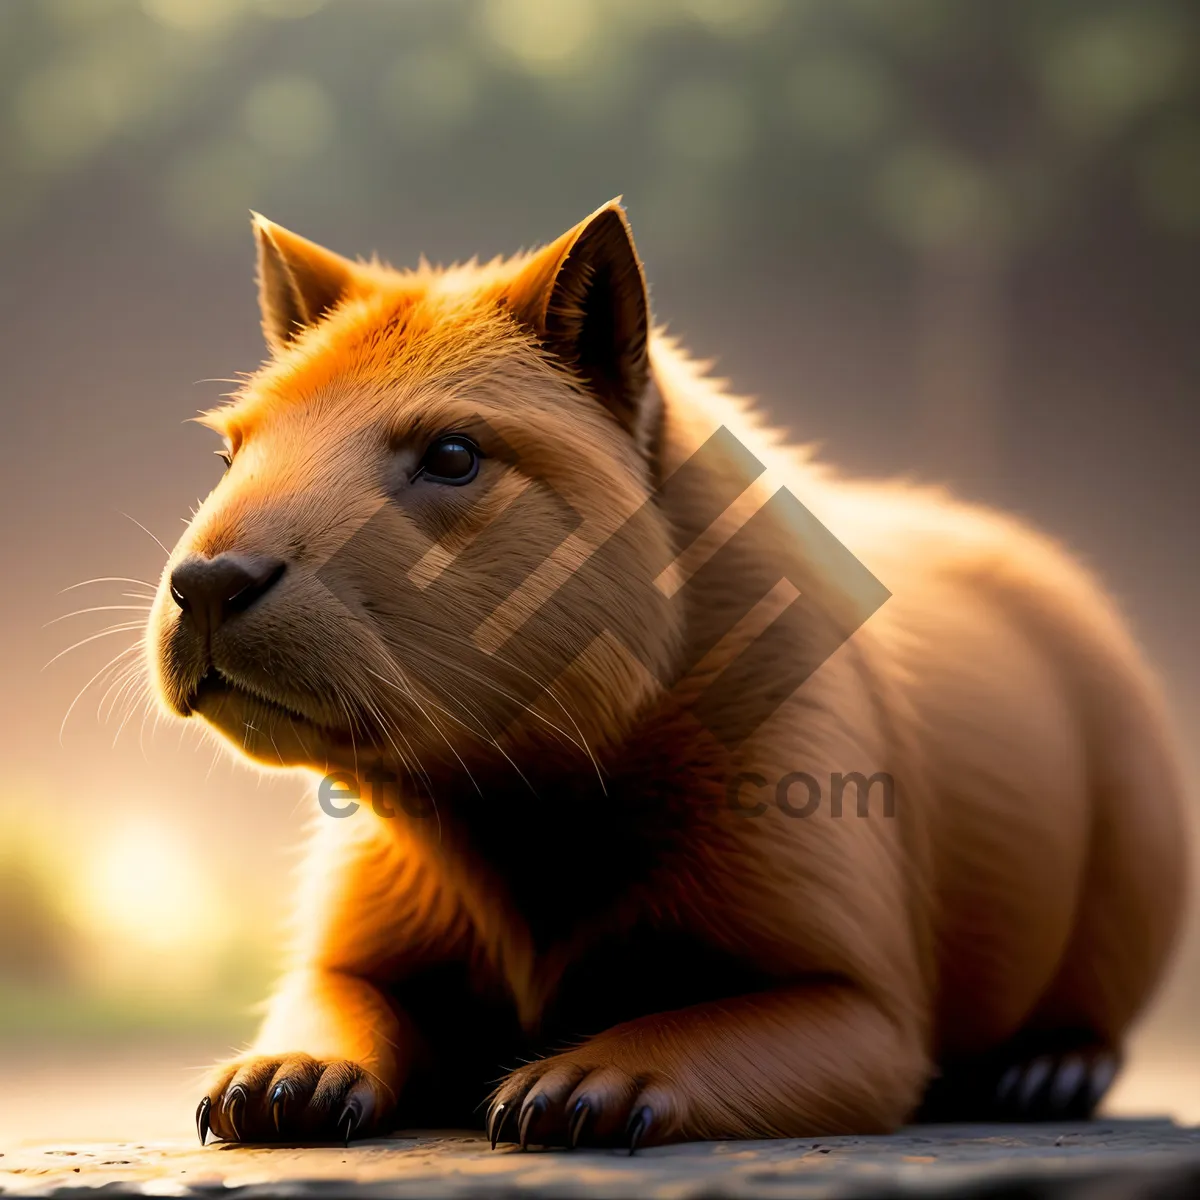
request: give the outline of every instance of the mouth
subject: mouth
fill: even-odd
[[[261,689],[248,687],[231,679],[214,666],[210,666],[186,701],[189,710],[205,717],[216,724],[223,724],[221,717],[236,716],[239,722],[246,723],[250,717],[259,718],[265,717],[289,721],[312,729],[327,737],[335,737],[341,733],[339,729],[326,723],[274,696],[265,694]]]
[[[261,686],[232,679],[211,665],[186,701],[189,713],[200,717],[247,757],[266,766],[328,768],[342,762],[355,762],[363,748],[348,727],[334,724],[308,712],[289,700],[267,692]]]

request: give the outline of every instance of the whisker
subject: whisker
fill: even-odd
[[[428,722],[458,760],[478,792],[482,796],[482,791],[464,762],[446,736],[443,730],[427,711],[412,689],[406,685],[405,692],[407,698]]]
[[[120,723],[112,744],[115,746],[125,723],[132,718],[138,707],[138,702],[143,696],[148,685],[145,679],[139,676],[135,676],[126,680],[115,699],[120,702]],[[106,722],[118,711],[115,703],[110,705],[109,713],[106,717]]]
[[[139,748],[145,761],[149,761],[145,746],[144,739],[146,723],[152,711],[155,718],[151,733],[151,741],[153,742],[161,717],[161,710],[154,704],[152,692],[147,688],[143,717],[139,729]]]
[[[512,767],[521,780],[536,798],[538,794],[528,779],[511,756],[507,753],[494,736],[485,733],[481,734],[467,726],[451,712],[431,700],[427,701],[450,719],[470,732],[488,741]]]
[[[396,682],[366,668],[375,678],[399,691],[414,704],[454,754],[482,797],[482,790],[456,749],[452,746],[437,722],[422,705],[395,659],[382,648],[378,647],[379,655],[383,660],[383,665],[396,675]],[[514,759],[487,730],[486,724],[474,710],[459,697],[452,698],[478,726],[478,729],[466,723],[448,709],[426,696],[426,701],[448,718],[472,735],[490,744],[511,766],[533,795],[537,796],[536,790]],[[595,761],[585,741],[578,743],[568,733],[542,714],[534,712],[535,716],[570,743],[576,745],[586,753],[595,767]],[[473,671],[468,671],[470,676],[507,699],[517,699],[488,679]],[[566,711],[560,700],[554,697],[556,703]]]
[[[129,707],[118,728],[113,740],[112,744],[115,749],[122,733],[136,709],[136,704],[129,705]],[[142,687],[146,686],[144,681],[142,681]]]
[[[61,615],[45,623],[41,628],[47,628],[64,620],[74,617],[91,613],[105,611],[138,611],[147,612],[151,611],[152,605],[105,605],[103,606],[95,606],[75,611]]]
[[[272,725],[268,730],[268,735],[280,766],[284,766],[283,758],[275,739]],[[261,784],[261,776],[259,781]]]
[[[564,740],[590,755],[590,751],[584,741],[577,741],[567,731],[543,714],[522,702],[519,698],[487,677],[461,664],[454,664],[469,678],[496,693],[502,698],[518,704],[522,712],[527,713],[561,736]],[[467,708],[465,702],[459,697],[445,697]],[[510,665],[517,671],[521,669],[505,662],[505,666]],[[563,707],[560,701],[555,697],[559,707]]]
[[[60,590],[58,595],[85,586],[101,583],[112,582],[136,584],[152,590],[156,590],[156,585],[148,581],[130,577],[99,577],[88,579],[68,586]]]
[[[171,552],[156,535],[151,532],[147,527],[128,514],[120,510],[116,510],[123,516],[124,516],[141,529],[162,549],[165,556],[169,558]]]
[[[357,780],[359,777],[359,769],[357,749],[357,745],[354,733],[354,720],[344,701],[341,699],[340,695],[335,694],[335,698],[342,709],[346,717],[352,745],[352,750],[354,765],[354,775]]]
[[[550,684],[543,684],[543,689],[551,698],[574,728],[580,740],[576,742],[564,733],[572,743],[584,750],[592,764],[600,783],[603,794],[607,793],[600,767],[573,715],[565,706]],[[506,658],[498,660],[504,665],[518,672],[534,682],[538,682],[530,673]]]
[[[104,718],[106,724],[120,707],[123,722],[136,710],[138,699],[149,693],[150,683],[143,664],[139,662],[136,669],[128,673],[111,700]]]
[[[68,653],[102,637],[110,636],[116,633],[137,630],[145,630],[145,621],[134,621],[115,625],[83,639],[68,647],[51,658],[41,669],[44,670]]]
[[[433,805],[438,824],[438,838],[440,843],[443,833],[440,812],[437,807],[436,798],[433,793],[432,782],[404,733],[399,728],[394,722],[387,722],[378,706],[369,697],[365,699],[359,698],[357,703],[364,703],[369,706],[380,729],[397,755],[401,765],[411,773],[415,767],[426,786],[426,790]],[[355,757],[355,774],[358,775],[357,762],[357,748],[354,738],[354,722],[344,702],[339,694],[337,698],[347,715]],[[392,738],[389,731],[389,727],[393,729],[409,749],[413,756],[412,765]],[[458,757],[457,753],[428,713],[421,709],[422,713],[452,751]],[[410,699],[420,709],[421,707],[397,667],[397,674]],[[478,786],[466,765],[458,758],[478,791]],[[363,731],[370,733],[369,727]]]
[[[111,714],[117,698],[120,694],[119,690],[113,698],[114,703],[110,708],[107,716],[101,717],[105,702],[116,689],[123,689],[123,685],[138,674],[143,664],[139,659],[135,659],[116,673],[101,696],[97,706],[96,715],[98,721],[102,720],[107,721]]]
[[[114,656],[89,679],[77,693],[68,707],[60,724],[59,737],[59,742],[62,746],[66,724],[72,712],[82,697],[94,683],[126,655],[141,648],[140,640],[134,642]]]
[[[380,707],[369,697],[365,697],[362,702],[368,709],[370,714],[379,726],[381,731],[395,750],[402,766],[410,772],[419,771],[429,789],[432,785],[431,781],[421,765],[419,759],[407,737],[395,722],[388,721]],[[401,751],[391,736],[389,727],[400,737],[412,758],[411,763],[407,754]]]
[[[144,740],[146,724],[153,707],[153,700],[148,687],[142,697],[143,716],[139,725],[138,743],[139,749],[144,761],[149,761]]]
[[[296,723],[295,717],[288,713],[289,723],[293,733],[308,758],[312,757],[311,753]]]
[[[205,776],[206,782],[211,776],[221,756],[222,746],[219,740],[216,740],[214,744],[214,753]]]
[[[482,790],[464,761],[436,721],[429,714],[411,689],[407,697],[418,709],[445,743],[464,770],[479,795],[483,796]]]
[[[603,793],[608,794],[601,769],[576,720],[551,685],[542,685],[542,687],[578,733],[578,739],[546,716],[529,706],[521,705],[522,709],[586,754],[595,772]],[[455,718],[449,711],[439,705],[434,706],[464,728],[492,744],[508,761],[533,793],[537,794],[519,767],[494,736],[487,733],[484,722],[476,716],[481,728],[476,730]],[[520,703],[520,699],[487,677],[469,668],[464,669],[469,678],[498,694],[501,698]],[[497,659],[502,665],[513,670],[534,682],[538,682],[531,673],[506,659]],[[470,715],[475,716],[470,706],[459,696],[445,698],[455,702]],[[395,665],[391,657],[385,655],[391,665]],[[464,670],[462,663],[457,665],[459,670]]]
[[[403,742],[411,757],[411,762],[405,762],[406,767],[416,780],[423,784],[425,792],[433,804],[439,823],[439,841],[441,836],[441,820],[437,808],[432,779],[415,749],[396,721],[387,719],[386,715],[380,707],[372,701],[372,706],[378,715],[379,722],[389,740],[393,740],[387,732],[389,726]]]
[[[369,708],[370,713],[373,714],[381,732],[396,753],[401,767],[413,775],[418,774],[425,784],[425,789],[431,800],[438,823],[438,838],[440,843],[442,836],[441,819],[432,787],[432,782],[414,752],[412,763],[395,743],[389,731],[389,725],[405,743],[412,753],[412,748],[404,734],[394,722],[388,722],[377,705],[368,698],[363,701]]]

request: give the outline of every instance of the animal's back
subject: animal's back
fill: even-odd
[[[902,780],[906,770],[918,784],[903,791],[928,842],[927,877],[911,883],[927,905],[935,969],[935,1054],[945,1062],[986,1054],[1018,1038],[1040,1046],[1041,1033],[1116,1048],[1162,973],[1183,909],[1186,859],[1182,779],[1165,712],[1154,681],[1117,610],[1088,572],[1051,541],[1009,517],[957,501],[942,490],[903,482],[863,483],[839,478],[761,427],[742,402],[724,395],[669,345],[656,353],[660,382],[692,431],[684,444],[693,449],[717,424],[729,427],[768,467],[772,487],[784,484],[893,594],[854,637],[859,651],[885,686],[904,745],[890,765]]]

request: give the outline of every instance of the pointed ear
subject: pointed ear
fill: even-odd
[[[257,246],[257,277],[263,334],[272,351],[282,350],[306,328],[314,324],[350,291],[355,279],[355,265],[348,260],[269,221],[258,214],[253,214],[253,225]]]
[[[642,444],[645,421],[644,402],[649,376],[648,350],[649,308],[644,276],[627,220],[618,200],[610,202],[534,256],[520,270],[507,294],[510,306],[519,319],[536,334],[553,354],[570,367],[589,389]]]

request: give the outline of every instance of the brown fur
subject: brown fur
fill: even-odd
[[[149,650],[163,700],[180,715],[199,714],[258,762],[361,772],[368,763],[396,763],[411,788],[436,802],[436,819],[318,819],[300,898],[294,960],[249,1054],[215,1073],[202,1117],[224,1138],[258,1141],[470,1118],[506,1065],[544,1054],[500,1079],[491,1112],[503,1136],[540,1141],[815,1135],[889,1130],[913,1115],[939,1067],[983,1062],[1022,1039],[1062,1035],[1117,1049],[1162,971],[1181,911],[1185,875],[1179,776],[1156,689],[1114,609],[1087,574],[1042,536],[929,488],[844,481],[786,445],[648,324],[640,265],[615,202],[539,253],[487,264],[406,272],[344,260],[257,218],[264,329],[274,355],[231,403],[206,417],[233,450],[232,467],[196,515],[167,566],[151,625]],[[634,655],[614,637],[600,638],[501,740],[475,734],[473,720],[538,661],[459,667],[465,613],[491,613],[477,637],[494,649],[720,426],[728,427],[769,469],[668,571],[669,587],[688,577],[782,483],[892,591],[892,598],[732,753],[690,717],[699,692],[761,629],[739,626],[674,690],[659,685],[734,584],[699,572],[693,607],[667,622],[616,574],[574,602],[621,619],[644,640]],[[748,817],[729,810],[727,784],[742,771],[773,781],[790,773],[887,772],[896,780],[895,816]],[[170,570],[184,557],[266,553],[288,562],[280,585],[202,644],[169,597]],[[487,455],[477,485],[427,490],[402,483],[432,436],[473,432]],[[390,600],[398,573],[447,571],[473,544],[486,550],[456,577],[462,605],[420,615]],[[630,573],[672,562],[689,514],[663,500],[628,551]],[[568,500],[584,524],[540,566],[528,549],[553,525],[556,496]],[[445,681],[439,709],[406,669],[406,655]],[[205,704],[195,689],[212,664],[238,687]],[[514,563],[532,574],[510,597],[506,571]],[[521,498],[519,528],[501,518]],[[731,712],[755,697],[727,695]],[[401,510],[386,507],[396,478]]]

